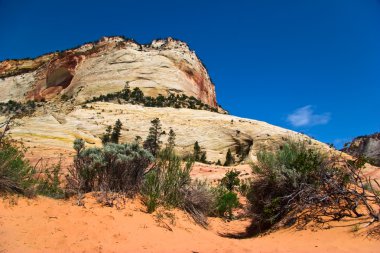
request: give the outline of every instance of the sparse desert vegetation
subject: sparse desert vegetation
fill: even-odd
[[[137,87],[132,90],[127,86],[121,92],[110,93],[106,95],[101,95],[97,97],[94,97],[90,100],[86,101],[86,103],[96,102],[100,101],[105,102],[123,103],[127,103],[143,105],[149,107],[163,107],[186,108],[200,110],[206,110],[214,112],[218,112],[218,108],[212,107],[204,103],[200,100],[192,96],[188,96],[184,94],[171,94],[166,97],[160,94],[157,97],[145,96],[143,92]]]

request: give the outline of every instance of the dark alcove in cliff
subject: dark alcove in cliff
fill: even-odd
[[[65,68],[61,68],[58,68],[51,72],[47,77],[46,83],[48,88],[51,87],[55,87],[60,86],[64,89],[68,87],[70,84],[73,78],[73,75]]]

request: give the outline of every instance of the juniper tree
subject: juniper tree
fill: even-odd
[[[194,151],[193,153],[194,159],[195,161],[199,161],[201,156],[201,146],[200,148],[199,144],[197,140],[194,144],[194,149],[193,147]]]
[[[149,133],[146,139],[143,144],[144,148],[151,152],[155,157],[160,149],[160,147],[161,143],[160,138],[162,134],[162,129],[161,124],[159,118],[155,118],[155,119],[151,121],[151,126],[149,130]]]
[[[134,99],[135,102],[139,103],[144,102],[144,93],[137,87],[135,88],[134,88],[130,96],[130,97]]]
[[[104,144],[105,146],[105,144],[110,142],[111,137],[112,127],[110,126],[108,126],[105,133],[103,134],[101,138],[103,146]]]
[[[118,119],[115,123],[115,124],[112,131],[110,141],[113,143],[117,143],[115,144],[119,143],[119,139],[121,135],[121,131],[122,125],[121,121]]]
[[[204,153],[203,151],[200,158],[200,162],[205,163],[207,163],[207,158],[205,150]]]
[[[168,139],[168,145],[167,143],[168,148],[173,149],[175,145],[175,140],[176,136],[175,132],[171,129],[170,128]]]

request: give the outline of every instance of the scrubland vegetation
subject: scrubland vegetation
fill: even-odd
[[[9,128],[9,121],[4,123],[0,141],[0,194],[20,194],[30,197],[40,194],[55,198],[76,196],[79,205],[84,205],[82,195],[89,192],[99,192],[102,197],[101,202],[107,206],[115,206],[115,198],[132,198],[140,195],[148,213],[154,213],[158,207],[169,208],[178,208],[187,212],[198,224],[207,227],[207,216],[216,216],[235,220],[234,210],[243,206],[238,200],[242,197],[247,197],[248,203],[246,207],[249,211],[246,216],[252,217],[252,224],[247,231],[247,235],[254,235],[284,226],[296,225],[303,226],[311,221],[322,222],[350,217],[356,218],[365,215],[372,217],[372,222],[379,221],[379,211],[373,206],[380,205],[380,197],[376,187],[380,187],[379,182],[364,178],[362,170],[365,160],[361,158],[351,161],[321,151],[301,140],[285,140],[283,144],[273,151],[261,150],[257,155],[257,163],[251,165],[255,178],[248,180],[240,180],[238,171],[231,170],[216,184],[191,179],[190,172],[195,161],[206,162],[206,154],[196,141],[193,154],[184,158],[178,155],[175,150],[175,133],[171,128],[166,143],[161,138],[163,133],[160,119],[152,119],[147,138],[141,145],[139,141],[131,143],[119,143],[122,125],[120,121],[116,121],[114,127],[110,126],[102,137],[103,146],[87,148],[84,141],[80,139],[75,140],[73,147],[76,152],[73,164],[64,178],[60,173],[60,163],[38,171],[25,159],[23,146],[7,137],[6,133]],[[226,156],[226,166],[234,163],[230,149]]]

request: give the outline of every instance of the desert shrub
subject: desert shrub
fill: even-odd
[[[225,191],[217,197],[216,204],[216,210],[218,215],[222,217],[227,215],[227,217],[231,219],[233,216],[232,212],[235,207],[236,209],[239,205],[238,197],[236,193],[231,191]]]
[[[74,143],[74,147],[77,151],[77,155],[74,159],[74,166],[70,171],[68,177],[68,181],[71,186],[82,192],[99,191],[105,191],[122,192],[132,196],[139,191],[145,170],[153,160],[152,155],[147,151],[143,149],[137,144],[123,144],[107,143],[101,148],[85,148],[83,140],[77,140]]]
[[[349,187],[356,184],[354,177],[353,171],[343,167],[336,163],[332,162],[331,158],[314,147],[310,146],[306,141],[288,140],[277,150],[272,152],[264,151],[258,152],[257,157],[258,163],[252,166],[253,171],[257,177],[253,182],[248,198],[251,204],[254,220],[250,229],[250,233],[258,233],[266,231],[275,225],[288,224],[295,221],[301,226],[312,220],[317,221],[321,221],[322,217],[330,217],[336,221],[346,216],[355,217],[362,215],[357,212],[358,207],[365,199],[355,188]]]
[[[164,148],[158,155],[154,167],[146,176],[143,189],[143,194],[148,197],[148,200],[152,199],[160,199],[161,204],[171,207],[176,207],[180,206],[183,197],[182,190],[191,183],[190,174],[192,163],[192,161],[188,161],[183,167],[182,165],[181,158],[175,154],[173,150],[169,148]]]
[[[142,189],[142,193],[144,197],[144,202],[147,207],[147,211],[150,213],[154,212],[156,209],[158,207],[161,195],[160,186],[160,181],[159,177],[158,172],[157,170],[151,170],[150,172],[145,175]]]
[[[33,188],[35,181],[33,177],[35,173],[33,168],[25,158],[24,155],[24,150],[20,147],[8,140],[2,138],[0,145],[0,193],[13,193],[24,194],[29,196],[33,195]]]
[[[213,212],[215,208],[216,204],[216,200],[215,195],[211,187],[204,181],[195,180],[191,182],[190,186],[188,186],[184,192],[183,198],[183,202],[182,207],[189,213],[190,213],[194,220],[199,224],[203,226],[207,226],[207,216]]]
[[[59,176],[60,168],[60,163],[57,164],[51,167],[47,167],[42,172],[35,169],[38,163],[33,167],[25,157],[26,148],[24,148],[22,144],[8,139],[5,135],[8,128],[9,121],[5,126],[5,132],[1,133],[0,140],[0,193],[13,193],[22,194],[28,197],[31,197],[37,194],[43,195],[56,198],[63,198],[64,194]]]
[[[168,208],[175,207],[181,208],[190,214],[196,222],[204,226],[207,226],[207,215],[212,208],[213,199],[211,190],[207,185],[197,181],[192,182],[190,176],[191,169],[193,164],[193,160],[189,159],[183,165],[181,157],[176,154],[172,148],[165,148],[158,153],[155,164],[151,170],[145,175],[142,189],[142,193],[144,198],[144,202],[147,207],[148,212],[154,212],[159,205],[164,206]]]
[[[235,170],[229,170],[222,179],[221,182],[221,184],[227,188],[227,190],[231,191],[235,189],[234,188],[239,186],[240,184],[240,180],[238,177],[240,174],[240,172]]]
[[[61,199],[66,197],[65,191],[62,187],[62,181],[60,178],[61,166],[61,162],[56,163],[58,164],[54,164],[50,166],[49,166],[39,173],[38,174],[36,181],[36,190],[37,194],[46,196],[52,198]]]
[[[240,180],[240,185],[238,186],[238,190],[241,195],[246,197],[250,191],[250,188],[252,183],[252,179],[250,178],[246,179],[244,179]]]

